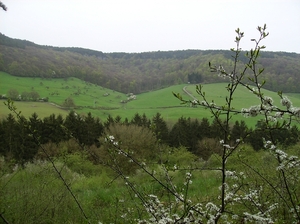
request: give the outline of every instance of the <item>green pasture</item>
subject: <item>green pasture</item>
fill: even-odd
[[[72,97],[77,107],[76,112],[80,114],[86,114],[91,112],[93,116],[97,116],[103,121],[107,119],[108,115],[114,117],[119,116],[123,119],[127,118],[130,119],[137,113],[141,115],[145,113],[148,118],[152,118],[158,111],[165,120],[171,123],[175,122],[181,116],[201,119],[205,117],[212,120],[210,111],[199,106],[195,108],[186,105],[182,105],[180,101],[173,96],[172,92],[179,93],[186,99],[192,99],[183,90],[184,86],[193,95],[201,101],[202,99],[196,92],[196,85],[189,85],[185,84],[173,86],[159,90],[147,92],[137,95],[137,99],[124,103],[120,102],[127,99],[127,95],[123,93],[118,92],[85,82],[76,78],[60,79],[50,79],[36,78],[16,77],[0,71],[0,94],[2,95],[7,93],[9,89],[13,88],[18,90],[20,94],[25,91],[29,92],[33,90],[37,91],[41,97],[49,97],[49,103],[31,102],[15,102],[18,109],[26,117],[30,116],[35,111],[41,118],[53,113],[65,115],[69,111],[61,109],[53,104],[62,105],[66,98]],[[209,102],[213,100],[218,105],[225,105],[227,92],[226,87],[227,83],[219,83],[215,84],[205,84],[203,89]],[[234,96],[233,107],[238,110],[259,104],[259,99],[243,87],[239,87]],[[264,90],[264,94],[273,98],[276,104],[280,105],[280,99],[275,92]],[[300,105],[300,94],[287,94],[295,105]],[[1,101],[0,110],[0,117],[5,117],[9,111]],[[254,126],[259,118],[246,119],[246,123],[250,126]],[[237,115],[232,121],[245,119],[241,115]]]
[[[114,108],[120,106],[120,101],[127,98],[125,94],[124,94],[89,83],[76,78],[60,79],[46,79],[40,78],[18,77],[12,76],[4,72],[0,72],[0,94],[2,95],[7,93],[9,89],[17,89],[20,95],[23,92],[27,92],[34,91],[38,92],[41,98],[48,97],[50,102],[60,105],[62,105],[66,98],[71,97],[74,99],[76,106],[87,107],[105,107]]]
[[[259,105],[261,100],[253,94],[251,94],[249,90],[242,86],[239,86],[236,90],[234,94],[233,101],[233,105],[232,105],[235,109],[239,110],[243,108],[248,108],[253,105]],[[227,83],[218,83],[214,84],[208,84],[204,85],[202,90],[205,92],[205,96],[210,103],[213,100],[219,106],[225,105],[226,101],[226,97],[228,94],[226,87],[227,87]],[[280,98],[278,95],[278,93],[266,90],[263,91],[264,96],[268,96],[272,98],[274,102],[277,106],[280,106]],[[288,96],[295,106],[298,105],[300,106],[300,94],[296,93],[284,93],[284,95]],[[202,100],[202,99],[196,92],[195,85],[190,85],[185,89],[189,92],[193,94],[192,95],[196,96],[198,95],[197,99]]]
[[[21,115],[25,116],[26,117],[30,117],[34,112],[37,113],[40,118],[47,117],[54,113],[55,114],[64,116],[68,114],[68,111],[66,110],[61,109],[55,106],[48,103],[40,102],[23,102],[17,101],[13,103],[17,108],[17,112],[21,111]],[[3,100],[0,100],[0,119],[5,118],[6,114],[12,113],[4,103],[7,101]]]

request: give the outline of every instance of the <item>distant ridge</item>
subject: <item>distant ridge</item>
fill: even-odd
[[[126,93],[133,92],[135,94],[159,89],[173,85],[179,84],[200,82],[205,83],[209,83],[224,82],[223,78],[213,75],[210,71],[208,66],[209,62],[219,65],[222,64],[225,69],[231,71],[233,62],[233,53],[229,50],[194,50],[160,51],[136,53],[114,52],[116,53],[104,53],[100,51],[76,47],[58,47],[39,45],[27,40],[13,39],[0,33],[0,71],[4,71],[14,76],[29,77],[56,78],[63,78],[74,77],[121,92]],[[264,87],[268,90],[290,92],[300,92],[299,86],[300,82],[300,54],[295,53],[262,51],[257,66],[266,68],[261,78],[267,81]],[[242,63],[247,63],[247,58],[242,51],[238,68],[242,69]]]

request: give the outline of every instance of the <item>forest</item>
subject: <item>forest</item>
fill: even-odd
[[[213,120],[211,124],[207,118],[200,120],[183,117],[179,118],[175,124],[170,127],[159,112],[152,118],[147,118],[145,114],[141,115],[137,113],[132,119],[125,118],[123,122],[120,116],[113,118],[109,116],[105,122],[101,122],[98,118],[93,117],[90,113],[86,116],[76,114],[73,110],[64,118],[60,115],[51,114],[51,116],[40,119],[35,112],[28,120],[22,116],[18,118],[10,114],[0,122],[0,155],[4,156],[5,160],[23,164],[31,162],[38,157],[38,151],[39,147],[32,133],[39,137],[39,144],[48,144],[52,143],[59,144],[74,139],[83,147],[92,147],[100,148],[101,144],[99,141],[112,127],[133,129],[138,128],[148,133],[152,133],[155,140],[172,148],[178,148],[182,146],[196,156],[204,160],[208,160],[213,153],[219,154],[221,149],[217,144],[222,131],[217,120]],[[260,121],[257,123],[255,131],[248,127],[243,120],[234,122],[230,130],[231,139],[238,139],[246,133],[250,133],[244,141],[250,145],[257,151],[263,148],[263,138],[267,137],[265,133],[261,131],[263,125]],[[273,131],[274,140],[280,144],[286,147],[297,144],[299,137],[299,131],[296,125],[290,129],[276,130]],[[128,138],[127,142],[132,142],[135,140]],[[140,142],[145,140],[139,138]]]
[[[30,77],[56,78],[73,77],[124,93],[140,93],[159,89],[177,84],[188,83],[209,83],[224,82],[224,79],[220,77],[212,77],[210,72],[207,68],[209,62],[222,64],[226,68],[230,68],[233,64],[231,50],[194,50],[146,52],[142,53],[105,53],[88,49],[76,48],[63,48],[48,46],[41,46],[25,40],[12,39],[0,33],[0,70],[15,76]],[[265,88],[274,91],[280,90],[286,92],[299,92],[297,85],[299,81],[300,65],[300,55],[295,53],[262,51],[260,55],[259,64],[267,70],[262,76],[266,81]],[[238,66],[240,69],[247,58],[245,55],[246,52],[242,52]]]

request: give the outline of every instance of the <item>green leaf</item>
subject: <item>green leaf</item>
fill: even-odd
[[[261,74],[264,70],[264,68],[260,68],[259,70],[259,74]]]

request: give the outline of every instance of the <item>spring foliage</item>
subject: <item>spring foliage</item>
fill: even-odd
[[[254,47],[239,61],[242,52],[240,46],[244,33],[236,29],[236,48],[231,49],[233,60],[233,67],[209,64],[209,68],[214,75],[227,81],[227,94],[223,105],[206,99],[209,94],[201,84],[196,86],[199,99],[187,100],[177,93],[173,93],[181,102],[204,108],[210,111],[213,118],[211,125],[206,118],[200,121],[182,117],[170,129],[158,113],[152,120],[138,114],[130,121],[126,119],[122,122],[119,116],[115,118],[109,117],[104,124],[90,115],[81,116],[71,112],[65,119],[54,115],[41,121],[35,114],[28,120],[22,117],[9,99],[7,105],[17,118],[11,115],[0,123],[0,134],[5,137],[1,148],[3,173],[1,180],[0,216],[4,222],[20,223],[25,220],[31,222],[31,217],[40,218],[41,222],[51,220],[56,222],[143,223],[299,223],[300,219],[299,199],[300,195],[299,178],[300,163],[298,145],[294,146],[298,141],[298,129],[292,124],[300,118],[300,110],[280,91],[277,101],[264,94],[263,88],[266,82],[260,78],[265,69],[258,65],[260,51],[265,48],[261,43],[268,35],[266,25],[257,28],[259,33],[258,39],[252,39]],[[239,111],[232,106],[236,90],[240,85],[257,97],[257,103]],[[233,121],[234,115],[242,115],[248,119],[255,117],[261,118],[254,129],[246,127],[245,123]],[[35,209],[22,213],[26,206],[33,207],[31,198],[41,198],[41,204]],[[22,191],[18,191],[14,180],[22,182]],[[33,192],[26,181],[32,181]],[[22,164],[11,168],[7,164]],[[15,218],[10,208],[17,210]],[[41,175],[41,182],[34,178]],[[44,187],[49,193],[42,194]],[[21,145],[16,140],[23,140]],[[21,198],[22,203],[15,203]],[[77,215],[71,217],[69,213]]]

